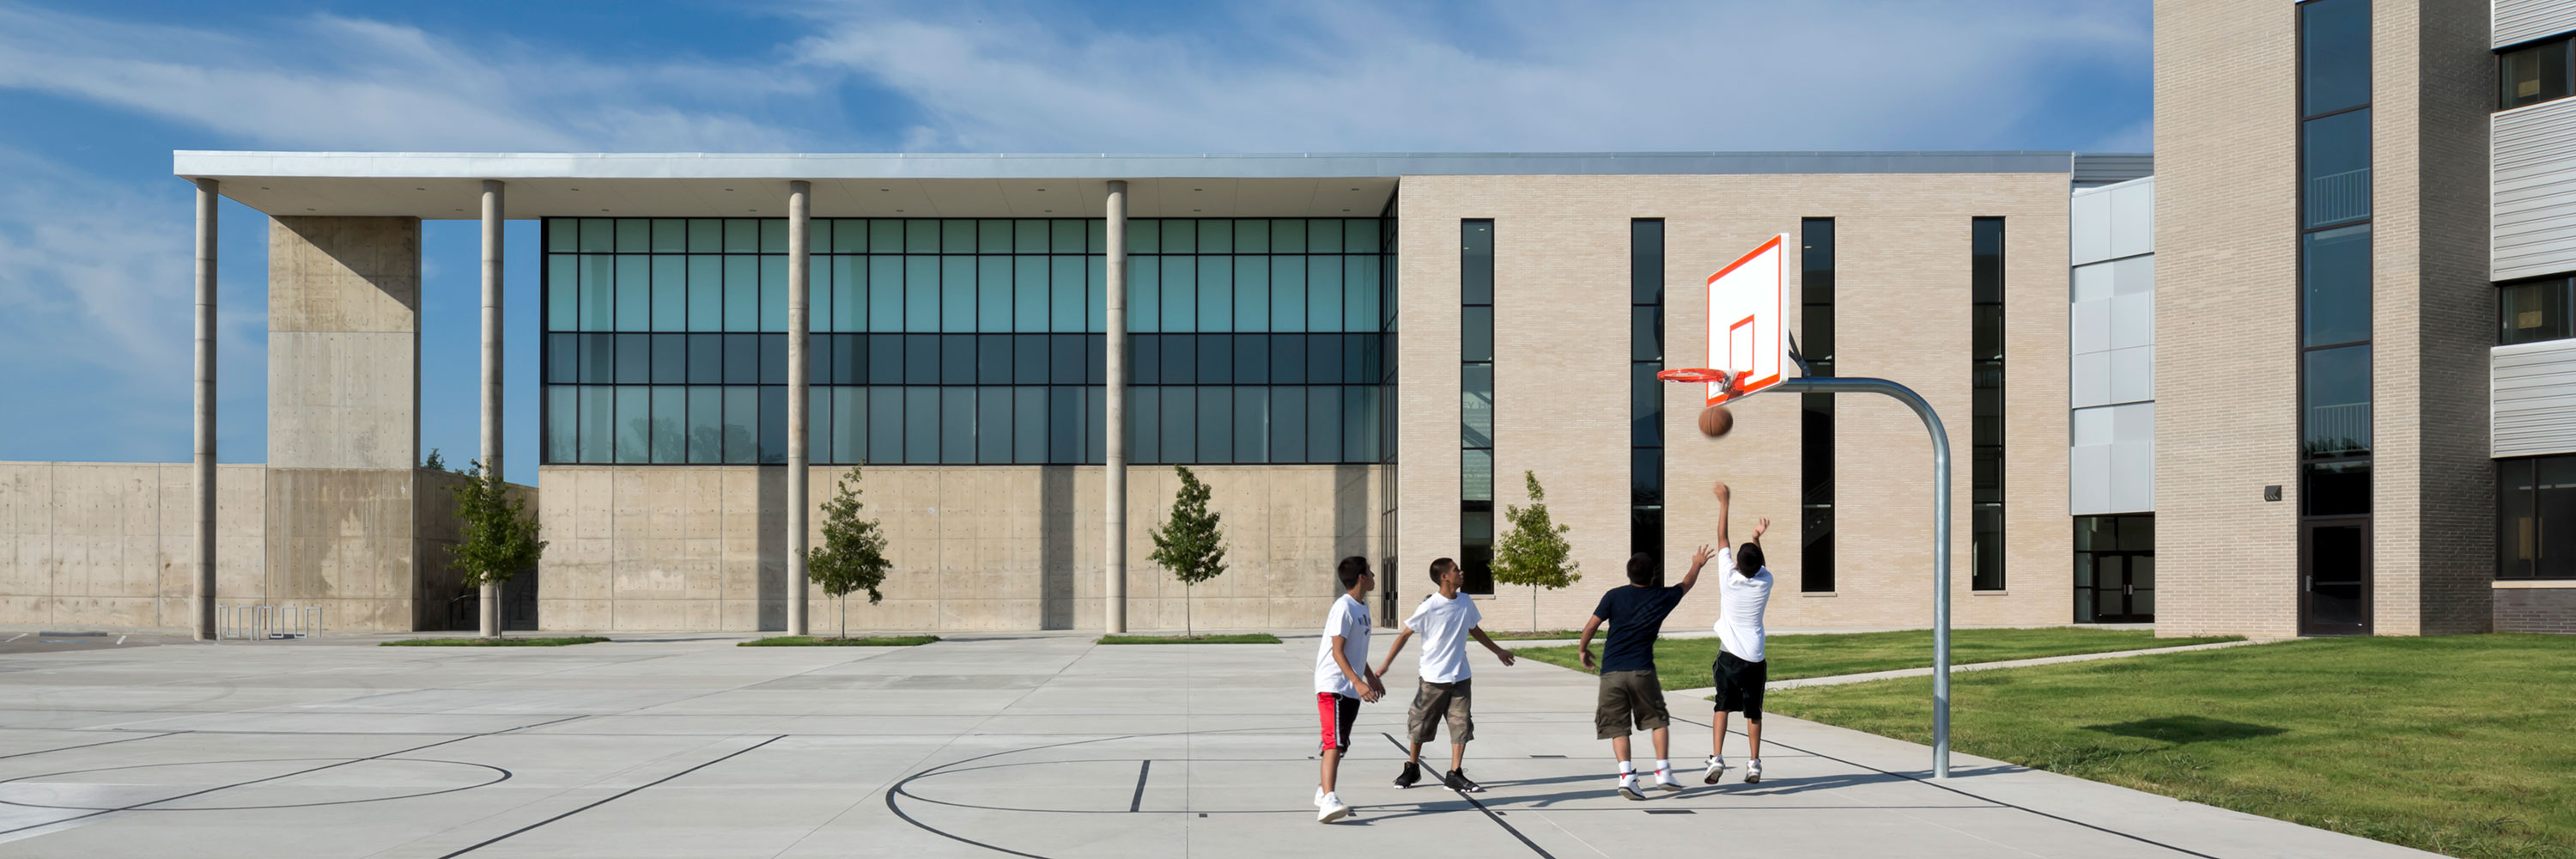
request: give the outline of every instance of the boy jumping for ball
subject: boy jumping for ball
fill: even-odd
[[[1482,788],[1463,774],[1463,752],[1473,736],[1471,674],[1464,645],[1470,636],[1508,666],[1515,663],[1515,655],[1495,644],[1480,627],[1481,614],[1469,596],[1460,592],[1466,576],[1451,558],[1438,558],[1430,566],[1430,576],[1438,591],[1422,599],[1375,672],[1382,679],[1409,639],[1419,631],[1425,640],[1418,668],[1418,690],[1407,716],[1410,739],[1409,757],[1393,784],[1398,788],[1409,788],[1420,780],[1419,760],[1424,745],[1434,737],[1445,719],[1451,736],[1451,765],[1441,784],[1459,792],[1482,792]]]
[[[1617,791],[1631,800],[1642,800],[1630,758],[1630,726],[1650,732],[1656,755],[1655,784],[1666,791],[1681,791],[1682,785],[1672,776],[1668,759],[1669,720],[1654,660],[1654,646],[1664,620],[1693,585],[1712,553],[1704,544],[1696,551],[1684,580],[1678,586],[1662,587],[1657,561],[1648,553],[1635,553],[1626,564],[1630,584],[1607,591],[1582,630],[1578,651],[1585,669],[1595,668],[1590,642],[1603,622],[1613,626],[1600,663],[1596,712],[1596,737],[1609,740],[1619,768]]]
[[[1376,702],[1385,690],[1377,675],[1366,673],[1370,622],[1365,600],[1375,583],[1365,557],[1349,556],[1338,562],[1337,577],[1345,592],[1336,599],[1325,620],[1314,672],[1315,704],[1321,725],[1321,775],[1314,799],[1320,823],[1332,823],[1350,814],[1350,808],[1339,800],[1335,788],[1338,766],[1350,743],[1350,733],[1362,702]]]
[[[1760,539],[1770,524],[1767,517],[1759,520],[1749,543],[1719,550],[1716,557],[1720,570],[1720,617],[1714,627],[1722,648],[1712,666],[1716,689],[1711,753],[1707,761],[1704,783],[1717,784],[1726,766],[1723,753],[1729,713],[1742,712],[1748,724],[1749,756],[1744,774],[1745,783],[1758,783],[1762,776],[1759,754],[1762,715],[1761,702],[1767,678],[1764,616],[1775,579],[1765,565]],[[1719,507],[1719,546],[1730,546],[1727,525],[1731,492],[1722,482],[1715,489]]]

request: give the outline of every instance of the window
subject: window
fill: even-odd
[[[1645,553],[1664,565],[1665,533],[1663,485],[1663,386],[1655,374],[1663,369],[1664,222],[1660,219],[1635,219],[1631,221],[1631,257],[1630,261],[1632,338],[1630,374],[1632,381],[1631,485],[1631,553]]]
[[[1101,462],[1103,439],[1105,221],[1098,219],[851,219],[813,219],[810,363],[812,460],[817,464]],[[1187,434],[1163,431],[1177,416],[1131,409],[1128,420],[1151,425],[1132,462],[1260,462],[1283,450],[1292,462],[1384,462],[1383,433],[1350,421],[1386,422],[1392,373],[1384,359],[1389,222],[1382,218],[1277,220],[1136,219],[1133,349],[1138,394],[1170,408],[1192,407]],[[696,463],[785,461],[785,220],[554,218],[545,222],[542,450],[548,463]],[[1272,421],[1273,401],[1296,398],[1294,428]]]
[[[1801,592],[1828,593],[1835,591],[1834,536],[1834,399],[1830,393],[1802,393],[1801,462]],[[1833,218],[1806,218],[1801,220],[1802,318],[1799,346],[1809,374],[1828,377],[1834,373],[1834,323],[1835,225]]]
[[[1462,326],[1461,457],[1461,567],[1467,579],[1466,592],[1492,594],[1491,558],[1494,535],[1494,362],[1493,345],[1494,293],[1494,221],[1472,219],[1462,221],[1461,261]]]
[[[2499,345],[2506,345],[2576,337],[2576,281],[2561,277],[2500,285],[2499,297]]]
[[[2300,394],[2300,513],[2307,517],[2368,515],[2371,501],[2372,389],[2372,202],[2368,163],[2371,156],[2369,0],[2313,0],[2299,5],[2301,101],[2299,158],[2302,181],[2299,247]]]
[[[2511,49],[2498,54],[2498,78],[2500,86],[2497,110],[2504,110],[2571,96],[2569,40],[2561,37],[2544,42]]]
[[[2498,460],[2498,579],[2576,579],[2576,455]]]
[[[1972,218],[1972,465],[1971,558],[1973,590],[2005,590],[2004,493],[2004,277],[2005,223],[2003,217]]]

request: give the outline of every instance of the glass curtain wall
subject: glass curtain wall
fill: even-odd
[[[1631,223],[1631,366],[1632,394],[1631,473],[1632,553],[1645,553],[1669,567],[1665,557],[1663,401],[1663,385],[1655,376],[1663,367],[1664,315],[1664,222],[1660,219],[1633,219]]]
[[[1103,460],[1105,222],[1098,219],[813,219],[809,431],[816,464],[973,464],[1098,463]],[[1129,223],[1130,449],[1133,463],[1373,463],[1385,457],[1384,222],[1370,219],[1135,219]],[[557,219],[546,221],[545,461],[549,463],[784,463],[786,430],[786,222],[782,219]]]
[[[1466,578],[1467,593],[1492,594],[1491,562],[1495,523],[1494,490],[1494,222],[1489,219],[1461,221],[1462,356],[1461,433],[1461,566]]]
[[[1972,588],[1976,590],[2005,590],[2006,584],[2004,517],[2004,281],[2005,219],[1981,216],[1972,220]]]
[[[1802,393],[1801,509],[1802,515],[1801,592],[1828,593],[1835,591],[1834,534],[1834,399],[1831,393]],[[1806,218],[1801,221],[1802,314],[1800,352],[1810,375],[1831,377],[1834,373],[1835,338],[1834,331],[1835,221],[1830,218]]]

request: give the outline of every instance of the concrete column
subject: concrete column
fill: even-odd
[[[216,449],[217,405],[217,242],[219,187],[217,179],[197,179],[194,269],[194,417],[193,448],[198,550],[193,622],[195,638],[208,641],[217,637],[216,618],[217,581],[216,534],[217,488]]]
[[[504,182],[486,179],[482,184],[481,209],[481,341],[480,460],[484,469],[494,474],[503,474],[503,401]],[[480,635],[490,637],[501,635],[501,587],[486,582],[480,589]]]
[[[1106,224],[1105,393],[1105,555],[1104,630],[1109,634],[1126,633],[1127,491],[1125,422],[1127,361],[1126,323],[1127,257],[1125,247],[1127,182],[1114,180],[1107,182]]]
[[[810,220],[810,183],[792,180],[788,200],[788,259],[787,406],[786,557],[788,636],[809,635],[807,603],[809,438]]]

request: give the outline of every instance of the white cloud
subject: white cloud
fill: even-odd
[[[926,19],[857,6],[814,13],[824,31],[796,49],[809,64],[851,69],[917,102],[945,143],[967,151],[1384,151],[2034,148],[2021,139],[2061,81],[2076,72],[2142,76],[2150,48],[2143,13],[2133,4],[2036,2],[1544,4],[1389,7],[1352,0],[1324,0],[1279,10],[1236,13],[1223,34],[1120,32],[1051,17],[1042,20],[969,5]]]

